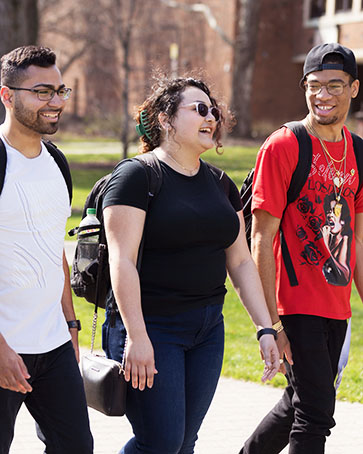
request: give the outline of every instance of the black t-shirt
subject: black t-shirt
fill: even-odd
[[[145,241],[140,275],[142,306],[144,314],[171,315],[206,305],[223,303],[225,293],[226,265],[225,251],[235,240],[239,231],[239,220],[236,212],[242,208],[238,189],[230,179],[230,195],[226,196],[222,184],[202,160],[198,174],[191,177],[180,174],[161,161],[161,166],[163,177],[160,191],[150,205],[147,213],[145,225]],[[104,199],[103,208],[113,205],[126,205],[136,207],[147,211],[148,193],[148,181],[146,172],[141,163],[136,161],[126,161],[115,170],[108,185]]]

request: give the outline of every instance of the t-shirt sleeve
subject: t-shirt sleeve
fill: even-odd
[[[234,182],[231,178],[227,176],[229,180],[229,199],[231,204],[235,210],[237,212],[241,210],[242,210],[242,204],[239,190]]]
[[[125,205],[147,210],[148,194],[148,180],[147,175],[142,163],[129,160],[131,161],[123,161],[114,168],[110,179],[107,184],[103,200],[103,209],[108,206],[119,205]]]
[[[287,193],[291,180],[292,175],[297,165],[299,152],[299,147],[297,139],[293,132],[287,128],[280,128],[269,137],[262,146],[258,153],[256,163],[256,169],[254,174],[253,187],[252,212],[256,209],[261,209],[267,211],[273,216],[281,219],[287,203]]]

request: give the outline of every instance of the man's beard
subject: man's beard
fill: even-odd
[[[338,118],[336,117],[327,118],[323,118],[317,117],[317,122],[321,125],[329,125],[336,124],[338,122]]]
[[[14,115],[18,122],[29,129],[41,135],[46,134],[53,134],[58,131],[59,121],[55,122],[49,122],[43,121],[41,117],[39,112],[33,112],[25,109],[22,103],[15,102],[14,109]]]

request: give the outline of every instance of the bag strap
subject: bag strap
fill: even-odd
[[[356,194],[356,198],[359,192],[362,188],[363,184],[363,139],[356,134],[351,132],[352,139],[353,143],[353,147],[356,159],[358,169],[359,177],[359,182],[358,189]]]
[[[284,210],[282,217],[283,218],[288,205],[297,199],[307,179],[311,167],[312,157],[312,143],[309,135],[301,121],[294,121],[283,124],[283,126],[289,128],[296,136],[299,146],[299,153],[298,162],[292,176],[289,188],[287,192],[287,204]],[[280,225],[280,235],[281,251],[284,263],[291,286],[297,286],[298,282],[284,234]]]
[[[57,148],[55,144],[48,140],[42,140],[48,151],[53,158],[57,164],[63,176],[66,183],[69,195],[70,205],[72,201],[73,190],[71,174],[70,171],[69,166],[64,154]]]
[[[295,135],[298,141],[299,147],[299,153],[298,162],[294,172],[293,173],[287,195],[287,205],[295,201],[298,197],[306,181],[311,168],[312,158],[312,143],[309,135],[301,121],[294,121],[283,124],[284,126],[291,130]]]
[[[219,182],[220,182],[227,197],[229,197],[230,189],[230,181],[225,172],[217,167],[205,161],[204,161],[207,166],[213,175],[217,180]]]
[[[135,156],[135,158],[143,164],[147,173],[149,186],[148,191],[147,213],[149,211],[151,204],[155,198],[158,194],[160,190],[162,182],[162,172],[159,160],[158,159],[153,151],[147,153]],[[145,240],[144,230],[143,233],[139,248],[137,262],[136,266],[138,271],[140,271],[142,259]]]
[[[46,147],[48,151],[56,162],[65,180],[68,189],[70,204],[72,201],[72,182],[71,175],[67,161],[64,155],[52,142],[43,140],[43,142]],[[7,156],[6,149],[5,145],[0,138],[0,195],[4,185],[6,168],[7,162]]]
[[[104,266],[104,262],[107,254],[107,248],[106,244],[99,244],[98,257],[98,267],[96,281],[96,286],[95,295],[96,293],[95,302],[95,307],[93,315],[92,325],[91,346],[91,355],[93,352],[96,333],[97,324],[98,316],[98,312],[100,293],[100,283],[102,278],[101,274]]]
[[[5,176],[7,161],[7,155],[5,146],[2,140],[0,138],[0,194],[1,194],[4,184]]]
[[[135,156],[135,158],[143,164],[148,178],[148,196],[147,211],[149,210],[152,202],[158,194],[160,190],[162,182],[162,172],[160,163],[155,154],[151,150],[151,152]],[[99,244],[98,263],[99,261],[98,272],[96,280],[96,288],[95,307],[92,326],[92,339],[91,348],[92,348],[96,331],[97,319],[97,312],[99,304],[100,285],[99,284],[102,278],[102,272],[107,252],[106,240]],[[140,271],[144,245],[145,239],[143,230],[143,233],[138,252],[137,266],[137,270]],[[102,195],[105,191],[110,175],[107,176],[106,183],[101,191]],[[97,204],[101,203],[101,198],[98,196]],[[103,232],[104,240],[105,240],[105,235]]]
[[[158,193],[160,189],[162,182],[162,172],[159,160],[153,151],[146,153],[134,156],[134,158],[138,160],[144,164],[147,171],[149,183],[149,197],[155,197]],[[149,201],[150,204],[150,198]]]

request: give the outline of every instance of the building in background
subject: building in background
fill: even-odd
[[[232,86],[234,51],[233,43],[236,33],[236,13],[239,0],[180,0],[177,7],[166,6],[168,2],[161,0],[79,0],[76,8],[73,0],[57,0],[57,8],[49,8],[40,17],[41,24],[40,43],[48,45],[56,50],[66,83],[74,88],[70,111],[74,123],[77,118],[86,119],[86,131],[92,132],[94,127],[115,134],[124,115],[122,108],[124,101],[123,89],[128,86],[129,100],[129,115],[133,114],[134,107],[143,101],[153,80],[152,75],[157,67],[169,74],[182,74],[192,70],[206,74],[214,89],[230,105],[236,90],[249,88]],[[258,0],[261,2],[251,93],[250,115],[253,135],[263,137],[287,120],[300,119],[306,114],[304,95],[298,84],[301,77],[304,58],[312,46],[325,42],[339,42],[353,50],[357,58],[360,78],[363,84],[363,0]],[[363,135],[363,88],[357,99],[353,100],[349,122],[351,127]],[[127,24],[132,24],[128,52],[129,78],[125,78],[124,52],[117,29],[117,20],[123,21],[123,31]],[[137,13],[130,23],[127,19],[127,6],[138,5]],[[207,9],[192,8],[195,3],[204,4]],[[134,131],[132,121],[129,131]],[[219,29],[213,28],[213,23],[218,25]]]
[[[301,77],[303,63],[307,53],[313,46],[326,42],[338,42],[352,49],[356,55],[360,80],[363,85],[363,0],[310,0],[288,1],[263,0],[261,14],[259,33],[259,45],[256,55],[254,85],[254,91],[256,98],[252,108],[253,123],[255,128],[259,128],[263,131],[279,125],[290,119],[301,119],[306,112],[304,97],[298,83]],[[357,120],[361,115],[358,111],[363,111],[363,87],[359,95],[352,103],[350,118],[351,126],[363,135],[362,124]]]

